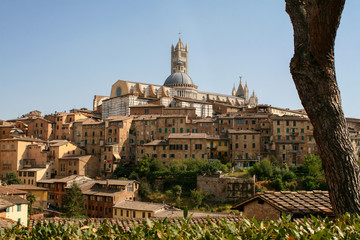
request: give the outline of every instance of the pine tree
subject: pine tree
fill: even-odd
[[[64,199],[63,203],[64,213],[66,217],[73,217],[80,216],[85,214],[84,201],[84,197],[82,194],[81,190],[77,184],[73,183],[70,189],[67,190]]]

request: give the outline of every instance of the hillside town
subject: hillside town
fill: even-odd
[[[171,73],[162,85],[118,80],[112,86],[107,96],[97,95],[93,96],[93,110],[83,108],[43,115],[40,111],[34,110],[15,119],[0,120],[0,175],[3,184],[0,188],[1,221],[19,222],[23,225],[34,224],[45,217],[51,221],[63,215],[68,207],[67,203],[75,185],[81,192],[83,215],[89,218],[127,219],[166,218],[183,216],[185,200],[181,201],[181,191],[187,190],[184,185],[177,193],[164,175],[154,175],[152,180],[142,174],[142,170],[134,171],[142,164],[156,160],[157,172],[165,171],[159,164],[172,169],[180,161],[191,160],[195,162],[220,164],[227,166],[226,170],[215,169],[197,176],[189,185],[188,190],[201,192],[210,202],[231,203],[236,214],[263,219],[277,219],[284,213],[292,213],[297,217],[313,214],[324,216],[334,216],[327,191],[316,190],[308,191],[261,191],[260,176],[237,177],[231,174],[245,172],[266,159],[279,167],[300,167],[308,155],[317,155],[318,148],[313,135],[313,127],[305,111],[286,109],[258,103],[258,97],[253,90],[250,95],[248,85],[241,77],[227,94],[202,92],[188,74],[189,46],[179,38],[177,44],[171,46]],[[360,155],[360,119],[347,118],[348,128],[357,159]],[[144,194],[145,187],[173,192],[173,201],[165,202],[163,198],[156,200]],[[200,211],[196,209],[190,212],[196,217],[209,217],[229,216],[229,212]],[[312,199],[317,208],[312,207],[307,199]],[[179,181],[187,182],[186,178]],[[304,212],[301,208],[310,210]]]

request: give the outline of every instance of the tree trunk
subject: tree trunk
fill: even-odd
[[[321,158],[329,188],[330,198],[336,216],[347,212],[360,214],[360,169],[355,157],[346,122],[341,105],[341,100],[335,73],[334,50],[335,38],[344,6],[346,0],[286,0],[286,10],[292,22],[294,31],[294,46],[295,52],[290,64],[290,70],[300,98],[314,128],[314,137],[319,148]]]

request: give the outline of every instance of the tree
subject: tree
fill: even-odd
[[[16,184],[20,184],[22,183],[20,179],[17,177],[16,173],[12,172],[10,172],[6,174],[5,178],[2,179],[3,182],[7,185]]]
[[[64,198],[63,203],[64,212],[66,217],[73,217],[80,216],[85,214],[84,202],[84,198],[82,194],[81,190],[77,184],[73,183],[70,189],[66,190],[66,194]]]
[[[342,110],[340,94],[336,80],[334,54],[334,46],[336,34],[344,6],[346,0],[286,0],[286,11],[289,15],[293,26],[294,34],[294,55],[290,64],[290,70],[301,101],[314,128],[314,137],[319,148],[325,174],[329,188],[330,198],[336,215],[343,214],[347,212],[360,214],[360,171],[359,166],[355,159],[354,149],[351,143],[345,118]]]
[[[33,208],[33,204],[36,200],[36,199],[35,195],[31,194],[28,194],[26,197],[27,201],[29,201],[29,212],[30,216],[31,216]]]

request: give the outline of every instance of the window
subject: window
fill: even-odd
[[[21,205],[19,203],[17,206],[17,211],[20,212],[21,210]]]
[[[312,137],[310,135],[309,137],[309,142],[313,141],[312,140]]]
[[[145,218],[146,216],[145,212],[142,213],[142,218]]]
[[[160,127],[159,129],[159,133],[162,133],[162,129]]]
[[[277,138],[279,140],[281,140],[281,135],[278,135]]]
[[[170,158],[175,158],[175,154],[170,154]]]
[[[183,133],[183,128],[180,128],[180,133]]]
[[[175,128],[172,128],[172,133],[175,133]]]
[[[277,125],[280,125],[280,120],[277,120]]]
[[[202,149],[202,144],[195,144],[195,149]]]
[[[220,147],[222,143],[220,142],[222,141],[219,141],[219,145]]]
[[[165,133],[167,133],[167,128],[165,128]]]
[[[247,135],[244,135],[244,140],[248,139],[247,138]]]
[[[246,149],[247,148],[247,144],[244,144],[244,148]]]
[[[87,132],[85,132],[85,136],[87,136]]]
[[[290,136],[286,136],[286,140],[290,140]]]
[[[255,148],[256,146],[256,144],[254,142],[252,145],[252,148]]]
[[[236,143],[235,146],[236,149],[238,149],[238,143]]]
[[[188,158],[188,154],[185,154],[184,157],[186,160]]]
[[[287,127],[286,132],[289,133],[289,128],[288,129]]]
[[[301,133],[304,133],[304,128],[302,128],[301,131]]]
[[[134,210],[133,212],[133,218],[137,217],[136,216],[136,212]]]
[[[296,121],[293,121],[293,126],[296,126]]]
[[[185,150],[188,150],[188,144],[185,144],[184,147]]]

